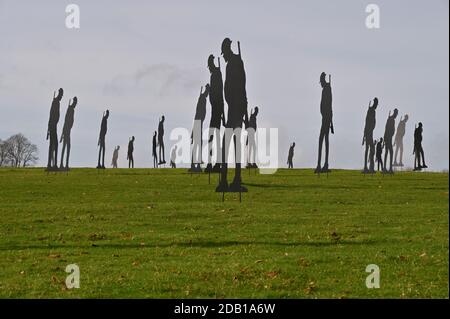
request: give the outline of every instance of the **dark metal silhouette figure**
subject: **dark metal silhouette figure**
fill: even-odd
[[[60,166],[60,168],[64,168],[63,164],[64,154],[67,147],[66,161],[65,168],[67,171],[69,168],[69,162],[71,146],[71,130],[73,126],[74,120],[74,114],[75,108],[77,104],[77,98],[76,95],[73,99],[72,105],[70,101],[66,112],[64,125],[63,130],[60,141],[63,143],[62,148]]]
[[[152,149],[153,165],[155,169],[158,165],[158,161],[157,148],[158,145],[157,140],[157,133],[155,130],[153,135],[152,142]]]
[[[392,140],[395,133],[395,120],[398,114],[398,110],[394,108],[394,111],[392,115],[389,114],[386,124],[385,128],[384,139],[385,150],[384,163],[384,172],[393,173],[393,145]],[[389,170],[387,170],[387,160],[388,154],[390,158],[389,163]]]
[[[377,140],[373,140],[370,146],[369,153],[369,171],[371,174],[375,173],[375,156]]]
[[[191,168],[188,170],[191,172],[201,172],[202,170],[200,166],[202,162],[202,133],[203,123],[205,119],[206,115],[206,110],[207,98],[209,94],[209,84],[206,84],[204,92],[203,92],[203,87],[201,87],[200,93],[197,104],[196,109],[193,128],[191,136],[192,147],[191,162]]]
[[[133,159],[134,145],[135,138],[133,135],[130,140],[129,139],[127,155],[128,165],[129,168],[134,168],[134,157]]]
[[[373,136],[373,131],[375,127],[376,123],[376,109],[378,105],[378,98],[375,97],[371,107],[369,101],[369,106],[367,112],[365,122],[364,134],[363,136],[362,145],[366,144],[365,145],[365,149],[364,166],[363,173],[374,173],[374,156],[368,156],[369,151],[374,148],[373,141],[374,141]],[[368,167],[368,161],[370,164],[370,170]]]
[[[383,159],[382,158],[382,153],[384,146],[383,138],[380,138],[380,139],[376,145],[376,156],[377,166],[377,170],[380,171],[380,165],[381,167],[381,171],[384,171]]]
[[[241,133],[243,120],[248,124],[246,84],[246,76],[243,62],[241,57],[240,46],[238,41],[239,55],[234,54],[231,48],[231,39],[225,38],[222,43],[221,49],[223,57],[227,64],[226,69],[226,75],[224,89],[225,95],[225,99],[228,105],[228,111],[225,134],[223,139],[222,150],[222,165],[220,182],[216,189],[217,192],[246,192],[247,190],[241,183],[241,160],[240,156],[241,144]],[[232,137],[234,141],[236,164],[234,180],[229,186],[227,180],[228,162],[228,153]]]
[[[165,117],[163,114],[160,121],[159,120],[158,131],[158,135],[159,155],[159,161],[158,165],[161,165],[166,163],[165,158],[164,136],[164,125]]]
[[[105,139],[107,131],[107,121],[109,117],[109,110],[105,110],[107,111],[104,113],[102,118],[100,132],[98,142],[99,150],[98,159],[98,163],[97,168],[100,169],[105,169],[104,161],[105,157]]]
[[[209,98],[211,106],[211,118],[209,127],[208,154],[208,163],[205,172],[208,173],[212,172],[219,173],[220,171],[221,148],[220,141],[220,133],[221,121],[224,127],[225,125],[224,106],[222,73],[220,67],[220,58],[218,58],[218,66],[216,67],[214,63],[214,56],[210,55],[208,59],[208,67],[211,73],[210,80],[210,89]],[[214,168],[212,165],[212,145],[215,136],[215,144],[217,156]]]
[[[60,103],[64,93],[63,88],[59,88],[57,97],[53,96],[50,112],[48,126],[47,135],[46,139],[49,140],[49,148],[47,169],[58,169],[57,163],[58,155],[58,145],[57,126],[60,116]]]
[[[293,169],[293,160],[294,154],[295,142],[293,142],[290,147],[289,150],[288,154],[288,158],[287,162],[288,166],[289,169]]]
[[[171,168],[176,168],[176,159],[177,145],[176,145],[172,148],[170,162]]]
[[[257,120],[257,116],[259,113],[259,108],[255,106],[255,109],[253,113],[252,111],[248,122],[247,130],[248,136],[247,134],[248,156],[248,161],[247,168],[258,168],[257,164],[256,163],[256,156],[257,152],[256,145]]]
[[[322,124],[319,139],[318,158],[318,162],[314,173],[326,173],[330,172],[329,167],[329,136],[330,128],[333,135],[334,133],[334,128],[332,118],[332,99],[331,80],[331,76],[329,76],[329,83],[326,82],[326,73],[322,71],[320,78],[320,83],[322,87],[322,94],[320,106],[320,109],[322,117]],[[321,169],[322,146],[325,139],[325,160],[324,165]]]
[[[420,170],[424,168],[428,168],[428,167],[425,163],[424,153],[422,145],[422,141],[423,137],[422,135],[423,131],[423,126],[421,122],[419,122],[418,127],[415,128],[414,137],[414,149],[413,154],[415,155],[414,166],[414,170]],[[421,158],[422,160],[422,166],[421,163]]]
[[[407,122],[409,118],[407,114],[406,114],[403,119],[401,118],[397,128],[394,140],[395,151],[394,156],[394,162],[393,166],[398,166],[402,167],[404,166],[403,161],[403,139],[405,134],[406,128],[406,122]],[[399,153],[399,162],[397,162],[397,156]]]
[[[113,168],[117,168],[118,167],[118,163],[117,163],[118,161],[120,146],[116,146],[114,150],[112,159],[112,163],[111,164]]]

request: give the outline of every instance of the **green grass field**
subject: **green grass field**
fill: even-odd
[[[314,298],[449,298],[449,201],[447,173],[398,173],[393,176],[364,176],[356,171],[335,171],[326,178],[325,174],[319,178],[310,170],[280,170],[274,175],[243,174],[243,179],[249,189],[239,204],[239,194],[227,194],[223,203],[220,195],[214,192],[218,175],[212,175],[209,186],[207,174],[189,176],[184,169],[124,169],[100,171],[93,169],[74,169],[68,174],[47,174],[41,169],[0,169],[0,298]],[[66,265],[73,263],[80,267],[81,288],[65,289]],[[366,289],[367,264],[378,264],[381,272],[381,288]]]

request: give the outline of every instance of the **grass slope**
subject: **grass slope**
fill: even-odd
[[[134,298],[236,298],[345,298],[364,297],[411,298],[448,297],[449,279],[449,214],[448,173],[398,173],[394,176],[364,176],[356,171],[335,171],[326,178],[325,174],[319,178],[309,170],[280,170],[274,175],[242,175],[250,191],[239,204],[238,194],[226,194],[224,204],[214,190],[218,175],[211,175],[211,186],[206,175],[188,175],[185,170],[124,169],[100,171],[93,169],[74,169],[68,174],[45,174],[42,169],[0,169],[0,297],[39,298],[117,297]],[[65,266],[74,263],[80,266],[81,288],[69,290],[65,288]],[[381,269],[381,289],[366,289],[366,265],[376,263]]]

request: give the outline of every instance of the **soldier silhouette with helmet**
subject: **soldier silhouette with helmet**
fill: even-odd
[[[376,111],[378,104],[378,98],[375,97],[371,107],[369,101],[369,106],[367,111],[365,123],[364,134],[362,144],[363,146],[365,143],[365,149],[364,166],[363,173],[374,173],[374,156],[368,156],[370,151],[374,153],[374,144],[373,133],[376,123]],[[368,168],[368,161],[370,169]]]
[[[64,169],[69,170],[69,162],[71,147],[71,130],[73,126],[74,120],[74,112],[78,101],[76,95],[73,99],[72,105],[69,100],[69,105],[66,112],[62,135],[61,136],[60,142],[63,143],[62,148],[60,165],[60,169],[66,168]],[[63,164],[63,160],[66,149],[67,147],[66,160],[66,164],[64,168]]]
[[[248,190],[242,185],[241,176],[241,134],[243,122],[248,123],[246,84],[246,76],[244,66],[240,52],[240,46],[238,41],[239,54],[235,54],[230,47],[232,42],[229,38],[225,38],[222,43],[221,50],[226,64],[226,72],[224,88],[225,97],[228,107],[227,119],[225,127],[225,133],[222,145],[222,165],[220,182],[216,189],[217,192],[245,192]],[[228,167],[228,156],[231,140],[234,140],[235,158],[235,175],[232,183],[228,185],[227,177]]]
[[[223,85],[223,81],[220,66],[220,58],[218,58],[218,66],[215,65],[214,60],[215,56],[211,54],[208,58],[208,68],[210,72],[209,95],[209,99],[211,106],[211,117],[208,135],[209,136],[208,143],[208,163],[204,173],[211,173],[209,172],[220,173],[221,151],[222,151],[220,141],[220,128],[222,123],[225,127]],[[216,162],[213,168],[212,163],[212,157],[213,141],[215,141],[216,157]]]

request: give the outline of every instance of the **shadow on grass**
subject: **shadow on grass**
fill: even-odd
[[[244,185],[253,187],[262,188],[271,188],[294,189],[320,189],[356,189],[360,190],[364,187],[361,185],[354,186],[338,184],[314,184],[308,183],[296,185],[274,184],[266,183],[268,184],[251,183],[247,183],[243,182]]]
[[[303,246],[308,247],[330,247],[339,245],[358,246],[373,245],[382,243],[384,241],[365,240],[359,241],[353,240],[341,240],[333,241],[316,241],[294,242],[273,242],[251,241],[234,241],[214,242],[210,241],[200,242],[164,243],[159,244],[153,243],[143,245],[139,244],[132,244],[126,243],[122,244],[114,243],[104,243],[100,244],[94,243],[83,245],[76,245],[70,244],[66,245],[62,244],[22,245],[13,245],[0,247],[0,251],[22,250],[33,249],[85,249],[90,248],[123,249],[134,249],[157,248],[175,248],[179,247],[184,248],[221,248],[239,246],[271,246],[294,247],[299,247]]]

